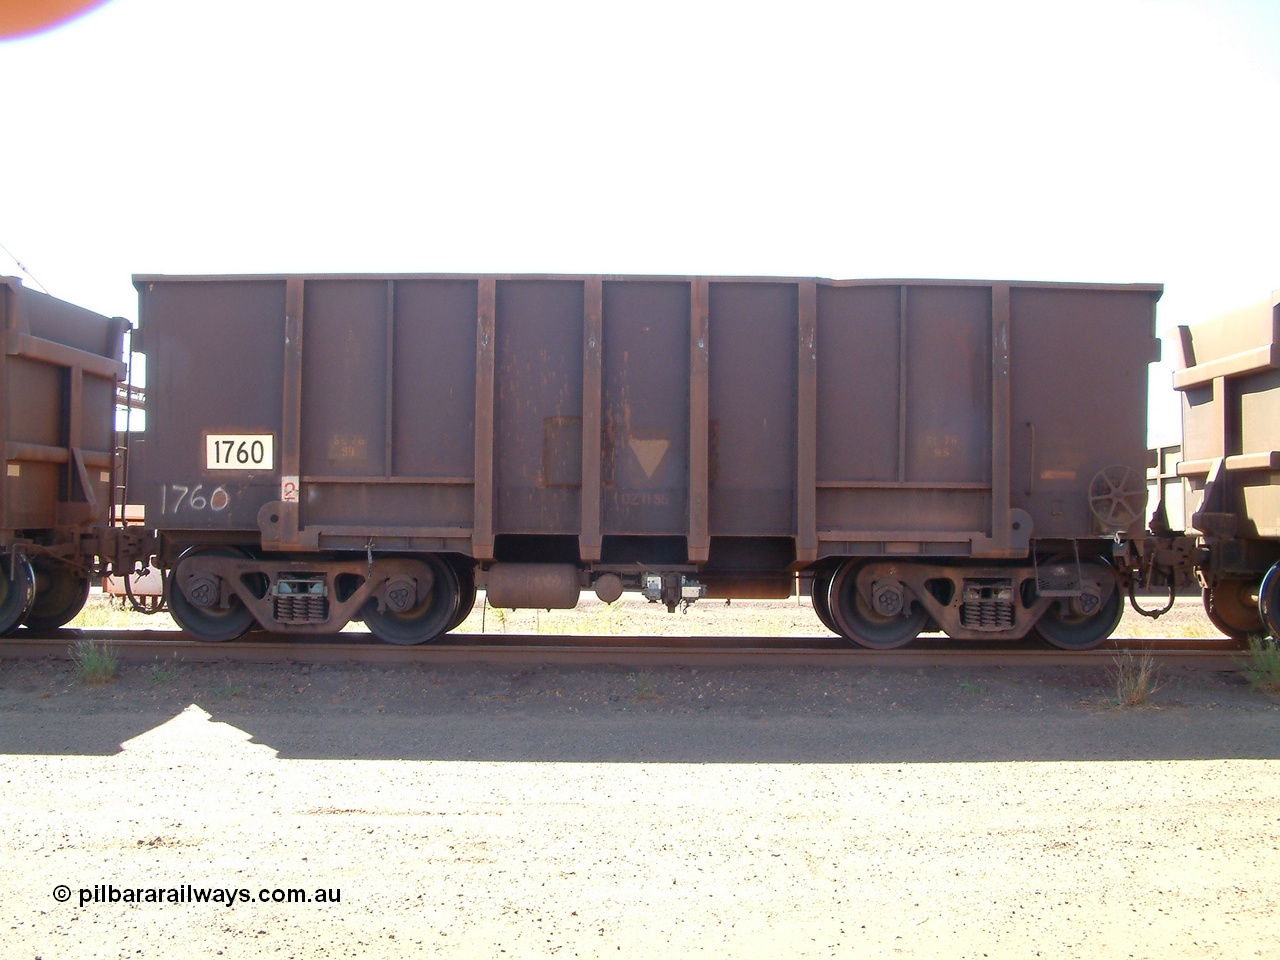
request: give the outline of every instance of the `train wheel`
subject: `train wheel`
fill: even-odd
[[[90,579],[86,576],[78,576],[67,566],[53,561],[38,559],[31,564],[35,579],[35,598],[30,612],[24,621],[28,627],[37,630],[52,630],[60,628],[75,618],[86,603],[91,587]]]
[[[1216,628],[1227,636],[1240,641],[1246,640],[1249,636],[1264,633],[1267,629],[1254,594],[1254,583],[1248,580],[1223,579],[1206,588],[1203,593],[1204,608],[1209,619]]]
[[[829,589],[834,574],[834,570],[820,570],[814,574],[811,590],[811,600],[815,613],[823,625],[833,633],[839,634],[841,632],[834,621],[829,604]]]
[[[1280,640],[1280,562],[1271,567],[1263,579],[1259,594],[1259,607],[1261,615],[1266,627],[1273,638]]]
[[[421,563],[430,568],[432,587],[412,608],[400,613],[387,608],[379,612],[377,603],[372,601],[363,608],[362,618],[371,632],[385,642],[403,645],[414,645],[434,640],[454,625],[459,605],[459,581],[453,566],[443,559],[429,555],[423,557]]]
[[[200,640],[210,642],[222,642],[238,638],[248,632],[256,622],[252,614],[237,597],[232,597],[225,610],[217,604],[217,585],[204,577],[188,584],[190,571],[202,556],[210,556],[244,558],[245,554],[235,548],[223,547],[193,547],[185,552],[168,575],[168,602],[170,614],[183,630]],[[207,606],[195,601],[200,599],[208,601]],[[190,597],[184,589],[184,583],[191,592]]]
[[[874,649],[885,650],[898,648],[910,643],[919,635],[928,620],[927,612],[920,604],[900,603],[900,611],[893,615],[874,610],[863,599],[856,586],[857,574],[863,563],[849,561],[839,568],[832,579],[828,591],[827,605],[837,632],[855,644]]]
[[[477,595],[477,588],[474,567],[468,564],[454,566],[453,569],[457,579],[459,588],[457,610],[452,621],[444,632],[454,631],[464,621],[473,609]]]
[[[30,563],[23,557],[3,554],[0,558],[0,636],[8,636],[24,621],[31,609],[35,596],[35,578]]]
[[[1034,632],[1051,645],[1064,650],[1086,650],[1100,645],[1113,633],[1120,621],[1124,608],[1124,595],[1117,585],[1112,591],[1110,597],[1094,611],[1086,613],[1063,609],[1066,601],[1052,603],[1034,627]],[[1086,565],[1086,569],[1108,578],[1113,577],[1110,569],[1093,565]]]

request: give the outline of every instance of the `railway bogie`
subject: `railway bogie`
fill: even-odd
[[[985,566],[868,559],[847,560],[831,577],[819,581],[826,591],[821,603],[814,601],[820,617],[834,630],[862,645],[888,650],[909,643],[927,627],[957,640],[1018,640],[1034,632],[1050,643],[1065,649],[1085,649],[1101,643],[1117,626],[1123,596],[1115,571],[1105,560],[1045,556],[1038,561]]]
[[[223,545],[195,545],[185,549],[171,566],[166,585],[168,608],[180,626],[195,637],[212,641],[234,640],[255,627],[282,634],[334,633],[354,620],[362,620],[373,634],[391,643],[418,643],[430,640],[460,624],[475,601],[475,577],[468,560],[435,554],[346,557],[319,554],[308,557],[257,556],[250,549]]]

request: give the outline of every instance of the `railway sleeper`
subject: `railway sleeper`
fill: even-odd
[[[1018,640],[1034,632],[1051,644],[1066,649],[1085,649],[1103,642],[1115,628],[1124,604],[1113,570],[1100,560],[1066,561],[987,567],[903,561],[855,560],[847,561],[814,595],[815,607],[825,622],[854,643],[878,649],[890,649],[908,644],[925,629],[939,629],[955,640]]]

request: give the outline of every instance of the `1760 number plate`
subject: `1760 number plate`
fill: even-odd
[[[274,470],[274,438],[272,434],[253,434],[249,435],[208,435],[206,439],[206,467],[210,470]]]

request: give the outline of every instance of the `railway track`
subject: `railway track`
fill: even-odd
[[[389,646],[363,633],[345,633],[285,642],[260,632],[229,643],[198,642],[177,631],[95,630],[62,630],[41,636],[28,636],[26,630],[0,642],[0,657],[70,659],[72,646],[85,639],[101,642],[115,650],[122,662],[143,663],[164,657],[195,663],[343,663],[377,665],[555,664],[560,665],[684,666],[857,667],[884,666],[1107,666],[1126,653],[1149,653],[1163,664],[1193,665],[1205,669],[1233,669],[1242,647],[1231,640],[1177,639],[1113,640],[1093,650],[1071,652],[1037,644],[983,644],[924,639],[902,650],[878,651],[852,647],[836,637],[698,637],[450,634],[443,641],[419,646]]]

